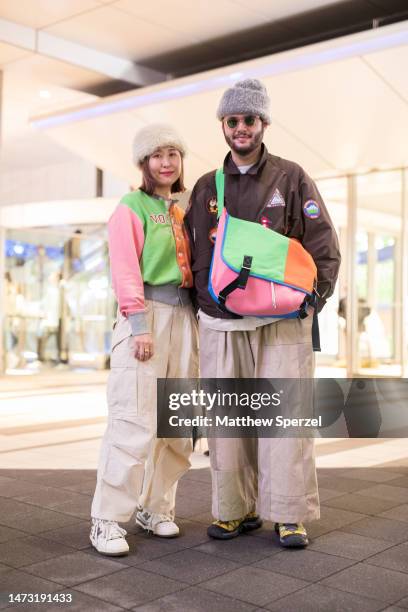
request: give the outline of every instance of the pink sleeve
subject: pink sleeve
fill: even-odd
[[[143,225],[139,217],[126,204],[119,204],[108,222],[108,237],[112,284],[119,306],[120,312],[125,316],[131,314],[145,311],[143,280],[139,264],[144,244],[144,236]]]

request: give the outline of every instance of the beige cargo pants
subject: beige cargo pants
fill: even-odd
[[[172,306],[154,301],[146,300],[148,322],[153,334],[154,357],[145,362],[135,360],[130,325],[126,318],[120,315],[114,329],[112,339],[111,368],[108,380],[107,396],[108,402],[108,423],[101,447],[96,486],[91,512],[92,517],[123,522],[128,521],[139,504],[151,512],[174,516],[175,495],[178,480],[190,467],[189,457],[192,451],[191,439],[156,439],[156,378],[198,377],[197,323],[191,306]]]
[[[313,439],[295,438],[209,438],[209,444],[212,474],[212,511],[215,518],[223,521],[241,518],[256,508],[262,518],[270,521],[293,523],[315,520],[320,517]],[[285,319],[260,327],[252,331],[219,331],[211,329],[200,319],[200,376],[206,378],[312,378],[314,371],[314,356],[311,343],[311,332],[312,316],[302,321],[298,319]]]

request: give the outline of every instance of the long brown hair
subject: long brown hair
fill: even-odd
[[[149,195],[153,195],[156,185],[155,181],[151,174],[149,167],[149,157],[145,157],[143,161],[138,165],[142,172],[142,183],[139,188],[144,192]],[[181,172],[179,177],[171,187],[171,193],[180,193],[186,191],[184,183],[184,167],[183,156],[181,156]]]

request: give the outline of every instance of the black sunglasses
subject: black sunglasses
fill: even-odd
[[[237,127],[238,123],[239,123],[240,119],[236,117],[230,117],[224,121],[226,122],[226,123],[228,127],[232,129],[236,127]],[[244,123],[247,127],[251,127],[255,124],[257,117],[252,115],[248,115],[243,118]]]

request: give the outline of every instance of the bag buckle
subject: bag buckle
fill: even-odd
[[[242,269],[250,271],[249,270],[251,269],[252,261],[252,256],[244,256],[242,267]]]
[[[252,256],[248,256],[244,255],[243,261],[241,269],[237,279],[237,288],[243,290],[246,288],[247,283],[250,273],[252,262]]]
[[[308,317],[307,306],[308,308],[308,300],[305,298],[300,307],[299,311],[299,315],[298,315],[300,319],[304,319]]]

